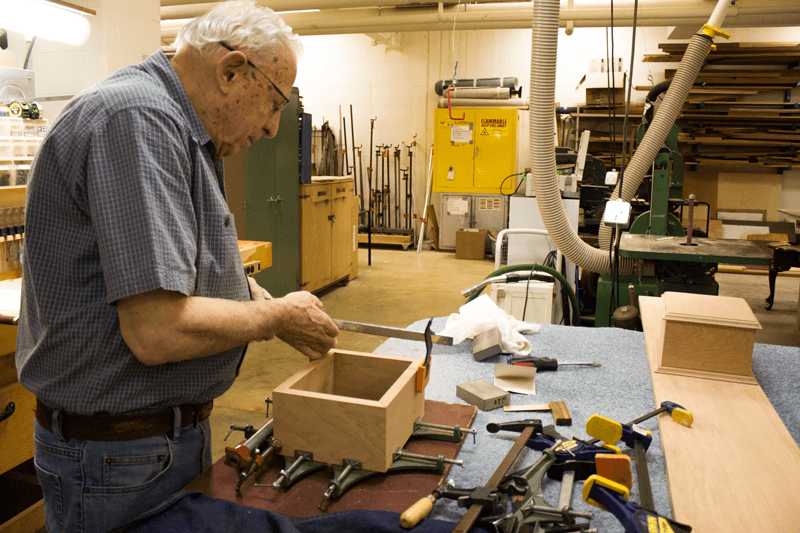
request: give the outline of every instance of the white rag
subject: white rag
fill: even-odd
[[[448,318],[445,328],[437,334],[452,337],[455,345],[468,338],[472,339],[476,335],[498,326],[501,333],[501,340],[503,352],[518,355],[528,355],[531,351],[531,344],[521,333],[535,333],[540,329],[540,325],[517,320],[496,305],[487,294],[485,294],[460,307],[458,314],[451,314]]]

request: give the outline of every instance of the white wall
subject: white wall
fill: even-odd
[[[458,61],[458,78],[517,76],[527,98],[529,94],[531,31],[524,29],[441,32],[418,32],[399,34],[402,50],[390,50],[364,35],[302,37],[305,51],[296,82],[314,125],[321,127],[323,117],[331,122],[338,133],[339,105],[347,122],[350,145],[350,105],[353,104],[356,144],[364,147],[362,157],[365,170],[369,161],[370,118],[376,118],[373,144],[410,144],[416,139],[414,177],[417,212],[422,209],[430,146],[432,142],[432,116],[438,98],[433,89],[435,81],[452,77],[454,60]],[[72,96],[123,66],[139,62],[160,47],[160,0],[71,0],[75,4],[95,10],[98,15],[89,18],[92,29],[90,40],[79,48],[39,39],[33,48],[32,65],[36,73],[37,97]],[[589,58],[606,57],[606,29],[576,28],[571,37],[560,31],[555,100],[565,106],[584,102],[585,86],[577,86],[588,67]],[[676,67],[674,63],[642,63],[643,54],[659,53],[658,45],[668,40],[669,28],[642,28],[637,31],[634,85],[649,85],[663,80],[664,69]],[[800,40],[800,28],[772,28],[768,29],[733,29],[731,42],[795,42]],[[784,173],[784,207],[800,206],[800,170]],[[614,31],[615,57],[622,57],[625,70],[629,69],[631,28],[619,28]],[[521,137],[517,165],[519,169],[529,166],[527,154],[528,138],[526,112],[521,112]],[[9,33],[10,49],[16,56],[18,69],[22,66],[27,48],[23,35]],[[52,119],[67,100],[41,102],[47,118]],[[633,92],[633,101],[643,101],[644,92]]]
[[[98,82],[123,66],[137,63],[160,47],[160,0],[69,0],[73,4],[94,10],[97,15],[87,17],[91,26],[91,33],[87,42],[80,46],[74,46],[38,38],[34,44],[29,67],[34,70],[36,78],[36,95],[47,119],[52,120],[70,97]],[[17,68],[22,68],[27,50],[25,36],[9,31],[9,48],[15,55]],[[68,98],[52,101],[44,101],[40,99],[62,95]]]
[[[434,91],[435,81],[452,78],[454,61],[458,61],[457,78],[516,77],[524,88],[524,97],[529,96],[531,30],[482,30],[472,31],[403,33],[398,35],[402,42],[402,50],[390,50],[381,45],[375,46],[369,37],[361,35],[302,37],[306,52],[300,64],[297,82],[307,112],[313,115],[313,124],[320,128],[324,116],[338,132],[339,104],[346,119],[350,144],[349,105],[354,109],[356,145],[369,145],[370,118],[376,118],[374,145],[409,143],[415,134],[418,143],[416,161],[426,163],[413,165],[417,213],[422,210],[427,169],[427,155],[433,142],[432,118],[438,97]],[[564,107],[585,102],[585,85],[579,85],[591,58],[606,58],[606,30],[601,28],[576,28],[570,37],[560,30],[555,100]],[[667,42],[671,28],[638,28],[636,35],[633,86],[650,86],[664,80],[664,69],[677,67],[677,63],[642,62],[643,55],[660,53],[659,44]],[[800,40],[800,28],[733,29],[730,42],[796,42]],[[624,70],[629,73],[632,29],[618,27],[614,32],[614,56],[623,58]],[[800,206],[800,170],[784,173],[784,206]],[[520,148],[517,160],[518,170],[528,167],[528,147],[527,112],[522,112]],[[634,90],[631,101],[643,103],[646,92]],[[365,150],[363,155],[365,169],[370,156]]]

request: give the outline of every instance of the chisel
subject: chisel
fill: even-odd
[[[370,334],[379,336],[396,338],[419,341],[425,341],[426,337],[425,333],[406,330],[399,328],[361,323],[336,319],[332,319],[340,330],[353,332]],[[436,335],[430,335],[431,342],[444,345],[453,346],[453,338],[451,337]]]

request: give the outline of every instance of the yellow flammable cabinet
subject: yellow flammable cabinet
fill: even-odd
[[[433,192],[484,193],[499,194],[502,180],[516,172],[516,157],[518,110],[506,108],[437,108],[435,112],[434,143],[434,165]],[[514,191],[516,180],[510,177],[503,185],[502,193],[509,194]],[[450,119],[451,113],[460,120]]]

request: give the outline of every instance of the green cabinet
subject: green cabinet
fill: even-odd
[[[228,203],[236,221],[239,240],[266,241],[272,243],[272,266],[255,275],[256,281],[274,296],[279,297],[299,289],[300,264],[299,207],[300,159],[300,122],[303,111],[298,89],[292,88],[289,105],[283,110],[277,135],[271,139],[262,137],[242,152],[225,159],[225,178]]]

